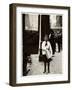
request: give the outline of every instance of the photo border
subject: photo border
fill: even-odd
[[[9,84],[12,86],[25,86],[36,85],[40,85],[53,84],[68,83],[70,83],[70,7],[64,6],[57,6],[45,5],[41,5],[27,4],[22,4],[12,3],[14,4],[10,4],[9,8],[10,12],[10,22],[9,20],[10,28],[9,26],[10,30],[10,35],[9,33],[10,37],[10,40],[9,38],[10,42],[10,50],[9,48],[10,52],[10,59],[9,66],[10,64],[9,68],[10,66],[9,73]],[[47,8],[52,9],[50,8],[55,9],[63,9],[68,10],[68,80],[66,81],[58,81],[54,82],[56,81],[52,82],[45,82],[31,83],[19,83],[21,84],[16,83],[16,31],[17,33],[16,28],[16,8],[18,7],[25,7],[40,8]]]

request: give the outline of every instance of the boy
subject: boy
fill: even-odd
[[[50,42],[48,41],[48,37],[49,36],[45,35],[44,40],[42,43],[42,52],[44,63],[44,72],[43,73],[47,72],[46,71],[46,63],[48,63],[48,73],[50,73],[50,68],[49,70],[50,64],[50,63],[52,55],[52,50]]]

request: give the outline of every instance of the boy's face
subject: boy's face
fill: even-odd
[[[44,40],[47,41],[48,41],[48,37],[49,36],[45,35]]]

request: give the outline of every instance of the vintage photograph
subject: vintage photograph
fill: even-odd
[[[68,83],[70,82],[70,7],[60,6],[39,5],[17,4],[11,4],[10,7],[10,85],[14,86],[38,85],[49,84]]]
[[[47,74],[45,75],[52,74],[62,74],[62,15],[53,14],[47,15],[31,14],[22,14],[22,31],[23,35],[22,33],[23,50],[23,64],[22,68],[23,72],[23,76],[36,75],[40,75]]]

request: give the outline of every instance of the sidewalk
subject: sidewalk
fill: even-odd
[[[28,76],[31,75],[43,75],[44,74],[43,71],[44,67],[44,63],[43,62],[39,62],[38,54],[37,56],[36,54],[31,56],[32,60],[32,64],[27,66],[29,67],[27,68],[30,68],[30,70],[28,74]],[[57,51],[54,56],[54,57],[51,58],[53,59],[50,63],[50,73],[53,74],[61,74],[62,72],[62,52],[58,53]],[[47,74],[46,72],[45,74]]]

